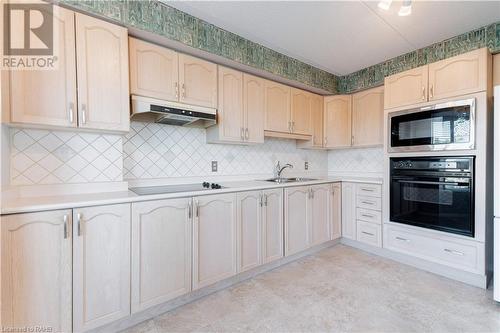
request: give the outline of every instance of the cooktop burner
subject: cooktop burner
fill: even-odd
[[[201,183],[193,184],[188,184],[170,185],[160,186],[140,187],[130,188],[131,191],[139,195],[150,195],[159,194],[178,193],[182,192],[205,191],[214,190],[224,188],[220,184],[214,183],[205,182]]]

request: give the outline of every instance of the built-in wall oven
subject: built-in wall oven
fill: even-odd
[[[474,235],[474,157],[438,157],[390,158],[390,221],[453,233],[473,237]]]
[[[474,149],[475,145],[475,99],[466,99],[437,104],[419,108],[390,113],[388,118],[389,136],[388,148],[390,152],[423,151],[455,150]]]

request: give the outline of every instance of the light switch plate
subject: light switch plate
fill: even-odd
[[[213,161],[211,162],[212,172],[217,172],[218,170],[218,163],[217,161]]]

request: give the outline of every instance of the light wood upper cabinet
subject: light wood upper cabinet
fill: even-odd
[[[264,90],[265,80],[248,74],[243,74],[243,105],[245,121],[245,140],[250,143],[264,143]]]
[[[262,253],[263,259],[263,263],[267,263],[279,259],[283,257],[283,226],[284,222],[283,215],[283,189],[272,189],[263,191],[263,207],[262,230],[262,244],[263,248]]]
[[[489,54],[487,47],[430,64],[428,65],[429,77],[429,100],[435,100],[477,92],[486,90],[487,86],[487,73]]]
[[[328,148],[342,148],[351,146],[351,95],[337,95],[324,98],[324,146]]]
[[[2,264],[1,269],[2,292],[1,297],[2,310],[1,317],[1,326],[6,328],[45,327],[49,327],[55,332],[72,332],[72,326],[72,267],[71,210],[45,212],[2,216],[1,227]]]
[[[238,246],[238,272],[245,271],[258,266],[262,263],[262,247],[261,243],[262,239],[262,195],[261,191],[254,191],[250,192],[245,192],[237,193],[237,222],[238,236],[237,240]]]
[[[331,235],[331,240],[336,239],[341,237],[342,233],[341,229],[343,224],[341,223],[342,217],[342,185],[343,184],[339,183],[332,184],[331,200],[331,204],[329,212],[330,223]]]
[[[354,183],[342,182],[342,223],[342,237],[343,237],[355,240],[356,238],[356,187]]]
[[[78,332],[92,329],[125,317],[130,314],[130,204],[121,204],[117,205],[101,206],[73,209],[73,329]]]
[[[143,96],[167,100],[177,101],[179,98],[179,93],[178,70],[179,66],[178,59],[178,53],[172,50],[134,38],[129,37],[130,82],[130,93]]]
[[[182,198],[156,201],[142,202],[132,204],[132,263],[131,286],[131,303],[132,313],[140,312],[154,305],[161,304],[191,291],[192,253],[192,221],[191,198]]]
[[[428,91],[427,87],[428,85],[428,66],[422,66],[386,77],[384,82],[384,108],[386,109],[409,105],[421,103],[427,101]]]
[[[291,124],[291,132],[295,134],[312,135],[311,117],[311,106],[310,102],[311,98],[311,94],[305,91],[295,88],[291,88],[291,114],[290,118]]]
[[[127,29],[95,18],[77,13],[76,18],[76,44],[79,122],[80,127],[93,129],[129,131],[129,95],[128,52],[128,37]]]
[[[384,93],[384,87],[379,87],[353,94],[352,97],[352,132],[353,140],[352,145],[358,147],[382,145],[383,141]]]
[[[330,200],[332,188],[330,184],[323,184],[311,186],[310,220],[310,241],[311,245],[316,245],[329,241],[331,236],[330,229],[330,223],[329,216],[331,207]]]
[[[58,68],[54,70],[17,70],[9,72],[5,71],[4,75],[10,78],[9,83],[10,98],[11,122],[17,123],[69,127],[77,127],[76,73],[74,12],[60,7],[54,13],[54,29],[58,29]],[[22,20],[14,23],[22,24]]]
[[[219,66],[219,87],[218,91],[219,97],[218,122],[220,134],[219,138],[224,141],[240,142],[245,140],[245,131],[243,103],[243,73],[229,68]]]
[[[499,53],[495,55],[493,57],[493,86],[500,85],[500,53]]]
[[[308,248],[310,243],[309,210],[309,196],[310,194],[309,187],[305,186],[299,187],[290,187],[285,189],[285,256],[295,254]]]
[[[289,86],[266,80],[265,83],[265,122],[264,129],[268,131],[280,132],[287,133],[291,132],[290,106],[291,100],[291,89]]]
[[[236,199],[236,194],[230,192],[229,194],[211,195],[203,196],[194,198],[194,209],[195,215],[193,229],[193,290],[198,289],[235,275],[237,271],[237,256],[236,228],[237,222]]]
[[[179,82],[181,91],[180,96],[180,101],[189,104],[213,108],[217,108],[217,65],[213,63],[184,54],[179,54]]]

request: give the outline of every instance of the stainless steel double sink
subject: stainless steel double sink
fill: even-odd
[[[273,178],[267,179],[264,181],[273,182],[278,184],[283,183],[300,182],[313,181],[318,179],[308,178],[296,177],[288,178],[282,177],[280,178]]]

